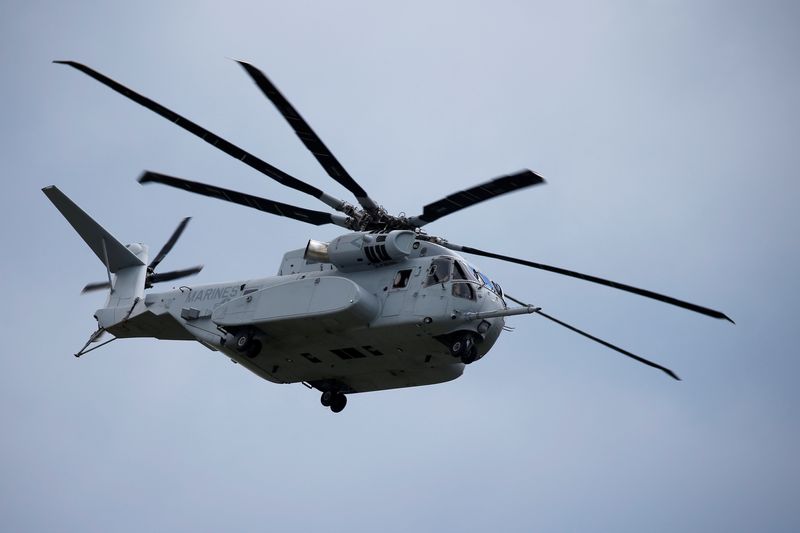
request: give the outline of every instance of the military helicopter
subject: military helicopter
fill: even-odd
[[[329,175],[353,194],[359,205],[350,204],[290,175],[171,110],[78,62],[54,61],[72,67],[165,118],[277,182],[318,199],[336,212],[316,211],[207,184],[148,171],[139,178],[139,183],[159,183],[314,225],[334,224],[349,231],[327,243],[310,239],[304,248],[286,252],[275,276],[195,286],[182,285],[165,292],[146,291],[156,284],[197,274],[203,266],[162,273],[155,271],[187,226],[189,218],[184,219],[150,263],[146,244],[122,244],[53,185],[42,190],[105,265],[107,281],[88,284],[83,291],[109,289],[106,305],[94,313],[98,328],[75,356],[79,357],[118,338],[144,337],[194,341],[221,353],[263,378],[274,383],[300,383],[321,393],[321,404],[338,413],[345,408],[348,394],[440,383],[458,378],[467,366],[487,355],[505,328],[505,317],[534,313],[679,380],[672,370],[593,336],[509,295],[461,254],[496,259],[608,286],[716,318],[733,321],[721,312],[661,294],[574,271],[452,243],[422,229],[429,223],[486,200],[544,183],[544,178],[529,169],[503,176],[427,204],[418,216],[391,216],[353,179],[302,117],[261,70],[243,61],[239,63]],[[114,338],[99,342],[106,331]]]

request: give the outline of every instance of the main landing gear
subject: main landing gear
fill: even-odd
[[[332,412],[337,413],[341,412],[345,407],[347,403],[347,399],[345,395],[340,392],[326,391],[322,393],[320,400],[322,405],[330,408]]]
[[[235,335],[234,342],[235,349],[239,352],[244,354],[251,359],[256,357],[261,352],[262,344],[260,340],[254,338],[255,331],[245,329],[239,332]]]

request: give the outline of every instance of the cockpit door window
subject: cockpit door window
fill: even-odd
[[[471,300],[475,300],[475,290],[471,283],[467,282],[461,282],[457,281],[452,283],[452,295],[456,297],[463,298]]]
[[[446,257],[438,257],[433,259],[428,271],[424,287],[437,284],[444,283],[450,280],[452,271],[453,263],[451,259]]]
[[[474,281],[469,273],[469,269],[466,269],[459,261],[455,261],[454,265],[455,265],[453,277],[454,280],[470,280],[461,282],[457,281],[454,281],[452,287],[452,296],[473,300],[475,300],[475,289],[469,281]]]

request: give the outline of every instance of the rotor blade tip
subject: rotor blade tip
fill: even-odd
[[[669,375],[669,376],[678,381],[682,381],[680,377],[678,376],[672,371],[668,369],[664,368],[662,368],[663,371]]]
[[[83,65],[77,62],[70,60],[55,60],[51,61],[55,64],[58,64],[70,66],[75,68],[82,67],[83,67]]]
[[[252,64],[247,61],[239,59],[233,58],[229,58],[232,60],[237,63],[250,74],[253,70],[257,70],[256,69]]]
[[[735,325],[736,324],[731,318],[726,315],[725,314],[724,319]]]

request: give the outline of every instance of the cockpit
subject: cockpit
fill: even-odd
[[[503,298],[502,288],[488,277],[470,265],[452,257],[441,256],[433,258],[427,272],[423,287],[439,284],[443,284],[452,280],[452,296],[473,300],[476,300],[476,290],[484,287]]]

